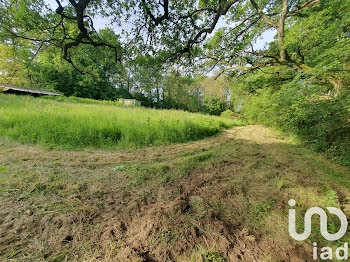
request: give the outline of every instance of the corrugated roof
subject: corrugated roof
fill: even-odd
[[[10,91],[12,90],[15,91],[26,93],[36,94],[41,95],[46,95],[59,96],[63,96],[60,94],[54,93],[49,91],[35,90],[23,88],[8,86],[0,85],[0,89],[1,88],[3,92]]]

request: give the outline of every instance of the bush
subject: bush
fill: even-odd
[[[221,113],[221,117],[227,118],[235,120],[235,119],[239,119],[240,117],[240,115],[228,109],[228,110],[225,111]]]
[[[284,131],[297,135],[300,138],[315,151],[326,153],[333,161],[350,167],[350,113],[349,109],[350,101],[350,94],[345,92],[341,95],[330,99],[320,95],[325,92],[319,89],[321,87],[301,87],[295,86],[292,88],[288,87],[282,88],[275,93],[270,89],[260,90],[257,94],[252,96],[245,104],[243,110],[245,116],[252,121],[280,128]],[[317,88],[320,92],[314,92]]]
[[[225,109],[225,105],[218,99],[214,97],[208,96],[204,98],[203,108],[203,112],[212,115],[220,115]]]

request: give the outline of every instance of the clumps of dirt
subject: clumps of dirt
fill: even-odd
[[[196,254],[196,247],[202,247],[209,250],[214,250],[222,256],[227,261],[267,261],[267,254],[273,254],[273,257],[283,258],[283,261],[302,261],[301,257],[305,258],[307,255],[302,246],[287,245],[263,238],[257,238],[252,235],[237,222],[233,221],[222,221],[212,218],[211,214],[207,215],[199,221],[193,220],[187,212],[188,208],[188,203],[185,199],[181,198],[168,203],[158,204],[148,206],[147,211],[132,218],[126,224],[118,221],[109,221],[103,228],[101,236],[101,245],[112,242],[118,243],[116,248],[118,251],[118,261],[152,261],[156,262],[169,261],[190,261],[188,260],[179,260],[182,258],[189,258],[198,256],[196,261],[200,261],[200,254]]]
[[[268,253],[274,258],[278,257],[283,261],[304,261],[308,256],[303,247],[279,242],[264,236],[256,236],[232,216],[218,214],[218,210],[208,204],[209,194],[223,196],[222,191],[226,191],[224,179],[219,183],[220,179],[216,176],[209,176],[209,179],[204,179],[199,175],[202,171],[198,170],[192,175],[175,187],[171,185],[167,192],[172,200],[151,202],[137,201],[132,194],[124,194],[124,199],[118,202],[129,203],[128,207],[124,207],[109,199],[108,203],[114,205],[113,209],[109,205],[105,207],[108,211],[109,218],[105,217],[102,222],[102,228],[100,236],[100,244],[104,250],[110,247],[112,242],[116,251],[116,261],[152,261],[156,262],[169,261],[193,261],[204,261],[199,249],[213,250],[227,261],[269,261]],[[232,196],[224,194],[228,198]]]

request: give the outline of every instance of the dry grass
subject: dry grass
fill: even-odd
[[[0,166],[7,168],[0,171],[0,260],[28,261],[227,261],[306,261],[311,255],[310,243],[314,240],[323,242],[316,231],[309,240],[302,245],[291,240],[288,233],[288,199],[297,199],[298,211],[314,206],[338,205],[348,212],[349,194],[348,170],[330,163],[318,155],[313,154],[299,145],[260,126],[235,127],[216,137],[185,144],[116,152],[94,151],[73,152],[59,151],[49,151],[2,140],[0,144]],[[349,239],[348,234],[343,240]]]

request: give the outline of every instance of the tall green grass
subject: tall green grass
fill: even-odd
[[[134,148],[152,145],[158,145],[183,142],[200,139],[214,135],[226,128],[236,125],[237,123],[231,120],[223,118],[172,110],[159,110],[140,108],[126,108],[118,106],[105,104],[86,104],[74,102],[58,101],[31,97],[0,94],[0,136],[6,136],[22,143],[38,144],[45,147],[60,149],[80,149],[89,147],[98,148]]]
[[[119,106],[123,106],[123,104],[119,101],[100,100],[96,100],[88,98],[83,98],[71,96],[72,97],[58,96],[43,96],[42,99],[58,101],[63,102],[73,103],[92,104],[105,104]]]

